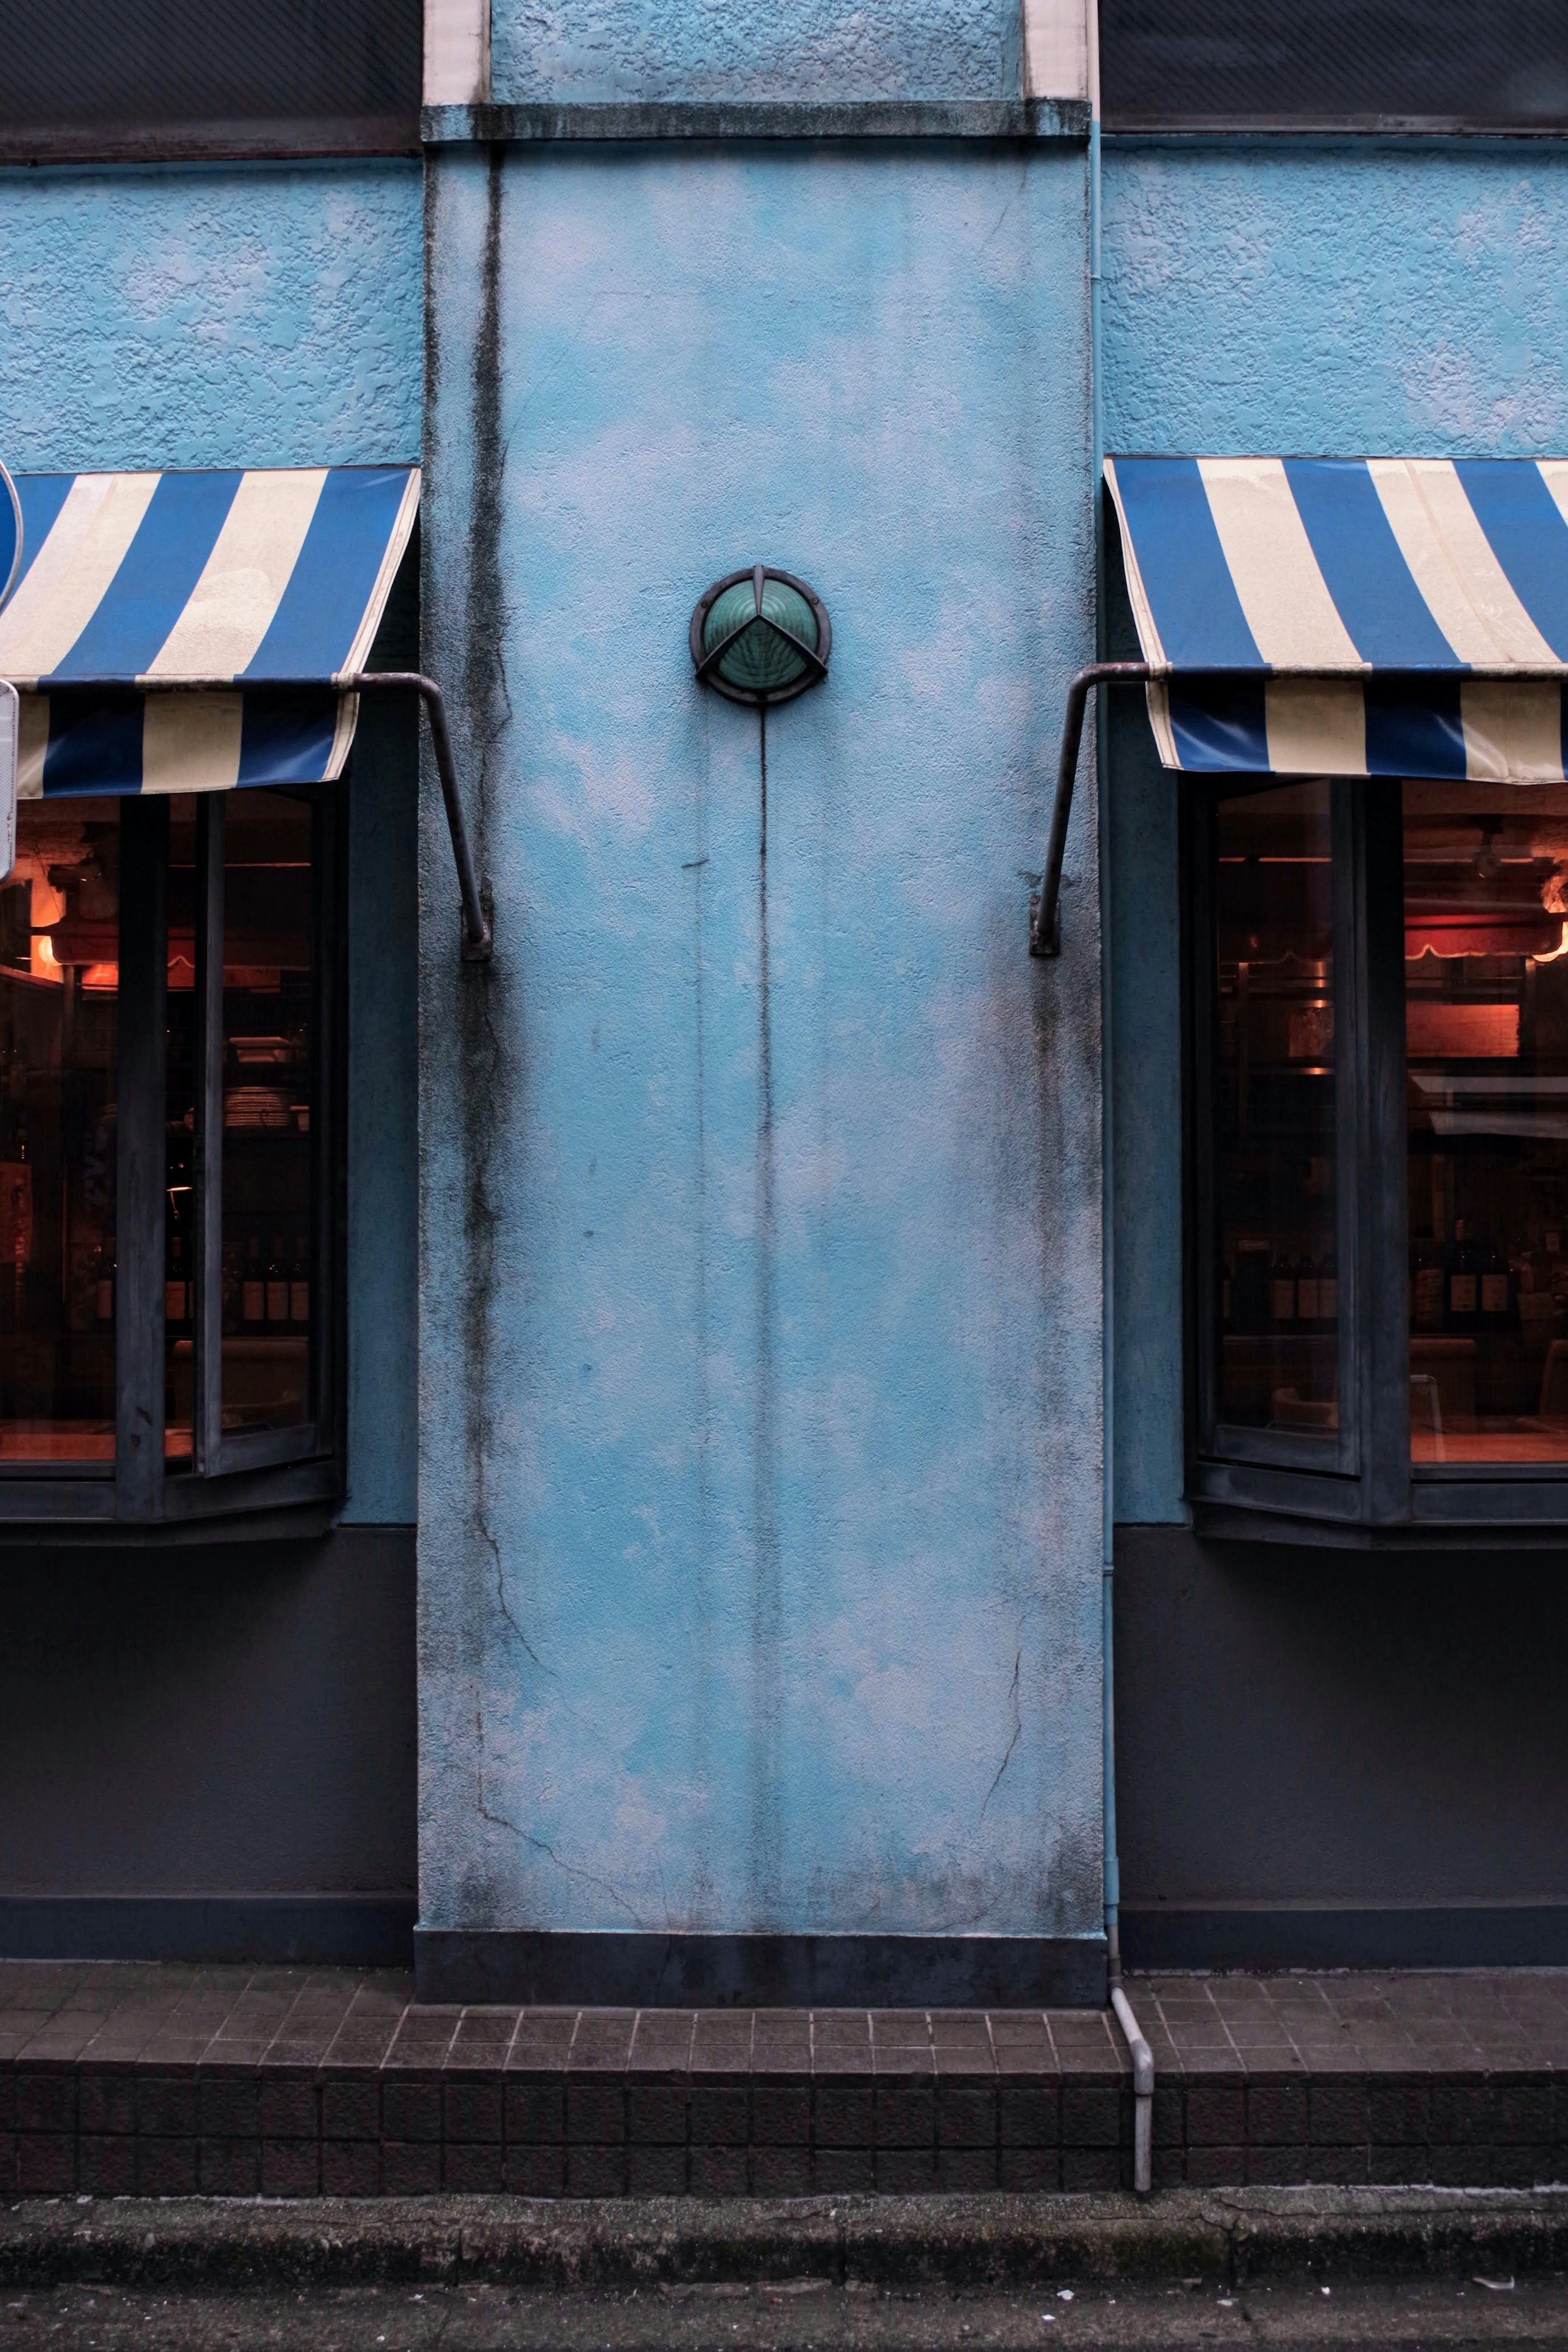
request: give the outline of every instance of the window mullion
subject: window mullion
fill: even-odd
[[[167,1145],[165,1125],[168,806],[162,798],[128,797],[120,810],[119,1017],[116,1084],[118,1238],[116,1325],[116,1517],[148,1521],[162,1515],[164,1475],[164,1235]]]
[[[222,1466],[224,933],[225,831],[225,804],[222,793],[204,793],[197,811],[195,904],[197,1003],[194,1143],[195,1225],[194,1246],[194,1381],[193,1408],[193,1459],[198,1475],[214,1475]]]
[[[1402,1522],[1409,1517],[1408,1302],[1402,834],[1399,784],[1378,781],[1338,789],[1352,799],[1356,853],[1351,862],[1354,895],[1355,1001],[1353,1017],[1357,1293],[1350,1339],[1357,1361],[1366,1517],[1375,1522]]]

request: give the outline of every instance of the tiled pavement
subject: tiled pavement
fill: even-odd
[[[1088,2189],[1123,2185],[1130,2178],[1131,2074],[1121,2035],[1103,2012],[632,2011],[413,2007],[407,1975],[343,1969],[0,1962],[0,2182],[10,2194],[377,2195],[465,2190],[578,2196]],[[1155,2185],[1375,2181],[1513,2186],[1568,2179],[1568,1971],[1133,1978],[1127,1988],[1155,2058]]]

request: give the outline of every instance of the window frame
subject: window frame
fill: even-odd
[[[316,952],[312,982],[313,1080],[311,1092],[312,1315],[308,1419],[292,1427],[225,1437],[221,1427],[223,1050],[222,911],[227,792],[196,794],[195,903],[196,947],[193,1424],[192,1456],[172,1466],[165,1458],[165,1282],[167,1111],[167,938],[169,803],[162,795],[124,795],[120,807],[119,980],[115,1077],[116,1150],[115,1450],[112,1464],[0,1464],[0,1528],[5,1534],[166,1536],[236,1517],[321,1526],[342,1491],[346,1300],[346,927],[344,785],[288,787],[312,808],[311,893]]]
[[[1180,802],[1184,1069],[1184,1296],[1186,1491],[1197,1526],[1211,1533],[1370,1544],[1469,1540],[1481,1528],[1490,1538],[1558,1541],[1568,1522],[1568,1465],[1411,1465],[1408,1427],[1408,1270],[1402,782],[1396,779],[1329,779],[1333,868],[1337,1255],[1340,1287],[1339,1393],[1351,1416],[1331,1468],[1320,1449],[1283,1433],[1226,1429],[1214,1414],[1216,1338],[1205,1303],[1217,1299],[1218,1227],[1213,1117],[1217,1048],[1211,884],[1214,814],[1222,799],[1297,782],[1300,778],[1237,776],[1184,780]]]

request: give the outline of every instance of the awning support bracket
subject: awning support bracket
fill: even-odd
[[[407,689],[419,694],[426,712],[455,866],[463,913],[462,960],[471,962],[489,961],[493,950],[492,928],[483,904],[467,837],[441,687],[420,673],[360,673],[333,681],[346,690]]]
[[[106,677],[74,677],[57,682],[73,689],[131,689],[139,692],[227,693],[284,689],[317,685],[343,693],[408,691],[419,695],[427,716],[456,872],[463,915],[462,959],[470,962],[489,961],[493,950],[492,927],[485,910],[467,836],[441,687],[429,677],[415,672],[342,673],[327,678],[235,677],[137,679]]]
[[[1054,796],[1040,889],[1030,895],[1029,944],[1030,956],[1053,959],[1060,954],[1060,898],[1064,850],[1089,691],[1099,685],[1146,683],[1152,672],[1144,662],[1100,662],[1085,667],[1071,680],[1066,699]]]

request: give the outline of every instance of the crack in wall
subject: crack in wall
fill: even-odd
[[[1021,1710],[1019,1691],[1021,1669],[1021,1646],[1016,1655],[1009,1694],[1009,1701],[1013,1720],[1013,1727],[1007,1748],[982,1804],[979,1818],[982,1822],[990,1801],[1009,1767],[1021,1734]]]
[[[565,1861],[547,1841],[528,1831],[488,1801],[485,1783],[485,1731],[482,1702],[476,1700],[475,1727],[476,1748],[476,1810],[484,1822],[506,1830],[529,1849],[542,1854],[564,1874],[602,1891],[642,1930],[648,1926],[640,1914],[622,1896],[612,1882]]]

